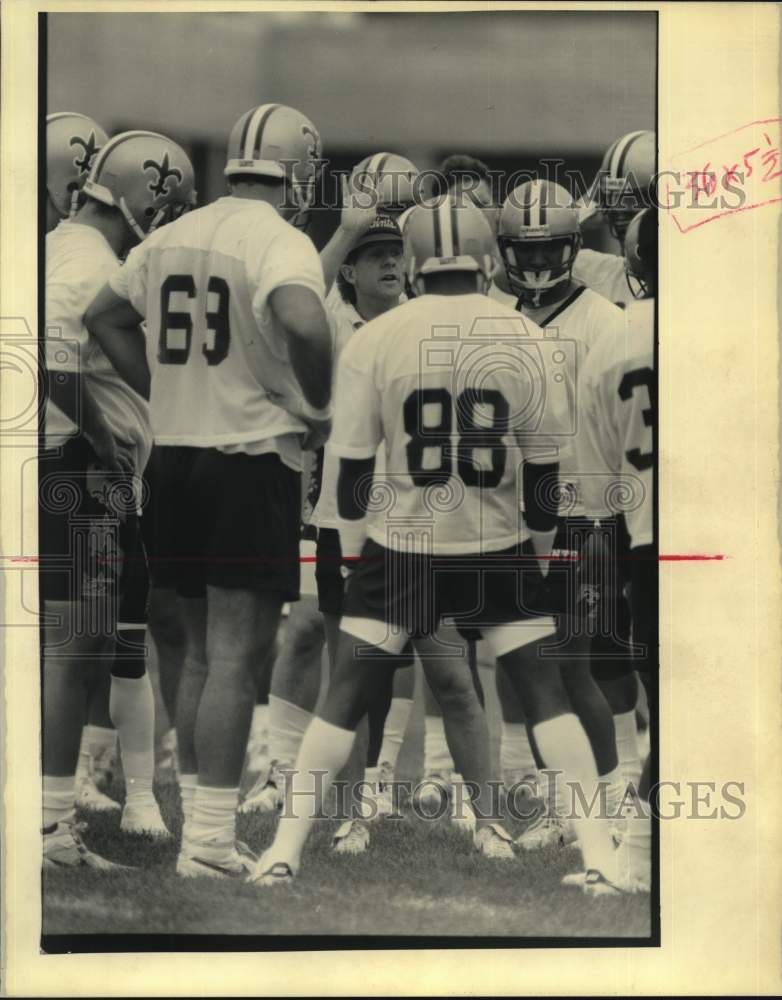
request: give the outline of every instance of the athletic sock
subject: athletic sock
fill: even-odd
[[[617,753],[619,765],[623,780],[637,789],[642,769],[638,748],[636,718],[634,709],[628,712],[614,715]]]
[[[192,817],[188,829],[188,840],[200,850],[204,848],[212,850],[222,856],[233,852],[235,841],[235,818],[239,795],[239,788],[221,788],[198,784],[195,790],[192,811]]]
[[[298,868],[302,851],[314,821],[320,787],[324,797],[349,758],[355,739],[355,732],[332,725],[318,717],[314,717],[302,741],[273,844],[268,855],[271,862],[283,861],[289,864],[294,870]],[[312,773],[325,771],[324,775]]]
[[[609,822],[615,824],[622,822],[621,808],[626,787],[619,765],[613,770],[609,773],[599,777],[599,781],[604,790],[606,818]]]
[[[601,872],[610,880],[615,877],[616,862],[609,824],[602,819],[595,805],[598,789],[598,775],[593,753],[588,738],[578,717],[572,713],[566,713],[538,724],[534,728],[535,739],[547,769],[561,771],[563,780],[576,787],[568,790],[568,806],[572,800],[574,807],[568,813],[580,843],[586,870],[595,869]],[[578,789],[588,806],[592,804],[592,815],[586,815],[577,795]]]
[[[119,736],[120,749],[126,786],[126,805],[140,805],[154,801],[153,785],[154,769],[154,695],[149,675],[145,673],[141,678],[131,678],[112,676],[109,710]]]
[[[96,756],[103,750],[107,749],[115,752],[117,744],[117,733],[115,729],[88,724],[83,727],[76,773],[76,784],[80,784],[90,776],[90,767],[91,759]]]
[[[501,728],[500,761],[502,774],[513,778],[512,784],[519,780],[537,775],[537,770],[526,727],[524,723],[509,723],[502,721]]]
[[[404,738],[413,704],[412,699],[402,698],[393,698],[386,718],[383,733],[383,738],[378,759],[379,764],[388,766],[393,776]]]
[[[183,840],[189,839],[190,826],[193,814],[193,806],[198,779],[197,774],[181,774],[179,784],[183,817],[183,821],[182,836]]]
[[[42,820],[44,829],[65,820],[73,812],[75,803],[75,775],[59,777],[43,775],[43,811]]]
[[[447,743],[443,718],[438,716],[425,715],[424,765],[424,776],[438,774],[446,777],[455,767]]]
[[[312,713],[292,703],[270,694],[268,708],[269,742],[269,755],[272,759],[286,765],[296,760],[306,731],[313,719]]]
[[[628,816],[622,840],[622,847],[630,873],[648,885],[651,878],[651,820],[648,814],[640,815],[640,810]],[[643,810],[648,809],[648,805],[643,803]]]

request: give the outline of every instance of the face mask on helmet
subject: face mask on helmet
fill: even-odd
[[[580,237],[576,234],[542,240],[524,240],[501,236],[498,241],[510,288],[525,301],[531,301],[538,306],[542,293],[569,279],[574,260],[580,243]]]
[[[651,205],[651,189],[645,193],[634,183],[630,176],[618,181],[607,178],[602,179],[600,190],[600,199],[603,216],[613,237],[622,244],[630,222],[638,212]]]

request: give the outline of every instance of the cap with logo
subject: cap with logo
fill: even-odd
[[[353,247],[353,252],[369,245],[387,242],[396,242],[402,245],[402,232],[396,221],[388,216],[378,215],[367,230],[360,236]]]

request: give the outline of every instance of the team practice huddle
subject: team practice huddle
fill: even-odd
[[[580,852],[580,865],[563,882],[592,897],[652,892],[649,717],[655,718],[657,571],[653,504],[656,433],[655,322],[658,217],[651,196],[656,160],[655,133],[634,131],[613,141],[587,194],[580,198],[546,177],[529,178],[497,198],[487,166],[469,155],[452,154],[430,178],[399,153],[376,152],[340,179],[339,225],[320,253],[307,233],[325,163],[317,124],[286,104],[261,104],[242,115],[230,131],[225,166],[228,195],[199,206],[193,165],[177,142],[152,131],[107,132],[82,113],[60,112],[47,116],[45,347],[48,392],[39,465],[41,598],[43,612],[43,867],[122,869],[83,843],[83,821],[96,811],[117,812],[123,837],[172,839],[154,792],[163,769],[179,786],[183,822],[175,872],[183,878],[235,879],[266,889],[307,880],[306,842],[320,818],[340,819],[330,849],[345,856],[371,850],[374,825],[415,807],[423,816],[448,815],[481,855],[511,869],[545,847]],[[413,705],[416,661],[426,681],[423,780],[407,788],[394,774]],[[476,650],[494,664],[502,730],[497,774]],[[235,836],[237,812],[276,815],[273,839],[257,854]],[[147,622],[170,726],[156,755],[155,696],[146,661]],[[582,247],[584,220],[611,232],[615,254]],[[118,751],[124,776],[125,802],[107,796],[106,776]],[[503,821],[508,814],[530,820],[515,841]]]

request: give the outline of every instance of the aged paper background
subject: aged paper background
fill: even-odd
[[[725,554],[724,561],[661,564],[661,778],[684,781],[744,782],[747,809],[740,821],[676,819],[661,823],[662,941],[661,949],[529,950],[298,954],[289,961],[271,954],[41,956],[38,951],[40,923],[39,710],[35,573],[7,565],[4,620],[6,747],[4,854],[5,887],[3,992],[13,995],[181,995],[520,994],[772,994],[780,991],[780,912],[782,908],[782,829],[780,801],[780,569],[777,525],[779,321],[777,311],[779,201],[683,233],[661,212],[660,338],[661,552]],[[754,121],[780,117],[778,4],[660,4],[659,135],[662,167],[669,158]],[[36,331],[36,10],[134,9],[142,4],[84,4],[6,0],[2,12],[2,330],[5,350],[20,331],[18,316]],[[34,380],[23,374],[25,349],[14,339],[16,370],[4,364],[0,446],[3,554],[35,553],[35,498],[29,487],[35,443],[17,433],[34,401]],[[143,10],[225,9],[230,5],[149,2]],[[656,9],[656,4],[610,4],[602,9]],[[421,9],[424,4],[377,4],[372,9]],[[491,4],[440,4],[435,7],[486,10]],[[269,9],[270,5],[233,3],[235,9]]]

